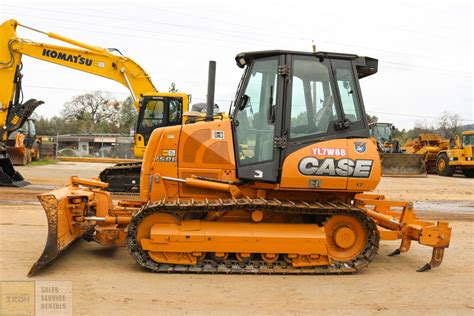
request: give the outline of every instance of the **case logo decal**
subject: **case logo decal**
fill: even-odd
[[[357,153],[364,153],[366,150],[366,143],[364,142],[354,142],[354,148]]]
[[[298,167],[300,174],[307,176],[325,176],[344,177],[367,178],[370,176],[373,164],[373,160],[361,159],[354,160],[347,158],[343,158],[338,160],[331,158],[319,159],[315,157],[305,157],[299,162]]]

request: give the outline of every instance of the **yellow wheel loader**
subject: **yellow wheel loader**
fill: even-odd
[[[145,151],[140,178],[140,200],[113,202],[104,182],[73,177],[70,186],[42,194],[38,197],[45,210],[48,224],[48,237],[44,252],[28,273],[32,276],[57,257],[74,241],[81,238],[107,246],[126,247],[139,266],[154,272],[281,274],[335,274],[356,272],[368,266],[378,251],[380,240],[400,240],[400,246],[389,255],[397,255],[408,251],[412,241],[433,248],[431,261],[418,270],[423,271],[439,266],[450,241],[451,229],[445,221],[431,222],[417,219],[411,202],[386,200],[383,195],[367,193],[375,189],[381,178],[381,167],[376,145],[371,139],[358,80],[376,73],[378,61],[372,58],[340,53],[273,50],[241,53],[236,56],[237,65],[244,71],[236,96],[230,119],[213,118],[212,114],[214,93],[213,76],[215,69],[211,63],[208,88],[207,121],[157,128],[152,133]]]
[[[369,125],[371,136],[376,143],[380,155],[382,167],[382,175],[385,176],[420,177],[426,177],[427,175],[425,162],[422,155],[408,152],[402,151],[398,139],[393,138],[393,132],[396,128],[390,123],[384,123],[374,122]]]
[[[33,119],[28,119],[25,123],[22,128],[10,134],[10,135],[6,143],[6,149],[11,161],[15,165],[26,165],[33,161],[39,160],[41,155],[40,149],[42,141],[42,138],[36,135],[36,131],[35,124]]]
[[[473,156],[474,136],[474,131],[466,131],[462,133],[462,140],[456,135],[454,139],[453,144],[450,148],[439,151],[436,157],[436,170],[439,175],[444,176],[452,176],[458,169],[466,177],[470,178],[474,177],[474,160]]]

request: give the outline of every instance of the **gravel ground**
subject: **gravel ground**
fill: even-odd
[[[144,313],[167,314],[309,314],[321,313],[330,314],[352,313],[359,314],[375,313],[392,314],[406,313],[421,314],[474,314],[474,215],[474,180],[460,177],[449,178],[434,176],[426,178],[383,178],[377,192],[386,194],[388,198],[409,200],[414,202],[422,218],[435,218],[449,221],[453,229],[452,241],[441,267],[425,273],[418,273],[414,271],[430,259],[430,249],[414,244],[410,252],[399,257],[386,257],[388,253],[399,245],[395,242],[382,242],[378,255],[369,267],[356,274],[332,276],[278,276],[151,274],[138,267],[125,249],[104,248],[96,244],[80,241],[76,243],[56,261],[33,278],[25,277],[31,265],[39,257],[46,241],[47,227],[45,215],[35,196],[39,193],[67,184],[69,176],[96,177],[106,164],[61,163],[54,165],[19,168],[21,173],[34,184],[25,188],[0,188],[0,280],[72,281],[73,309],[74,314],[140,314]]]

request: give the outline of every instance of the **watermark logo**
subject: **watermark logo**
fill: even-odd
[[[72,281],[2,281],[0,288],[0,315],[72,315]]]

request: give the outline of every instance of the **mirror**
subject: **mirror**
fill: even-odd
[[[250,97],[248,95],[244,94],[241,98],[240,103],[239,101],[238,109],[242,111],[247,105],[250,99]]]

